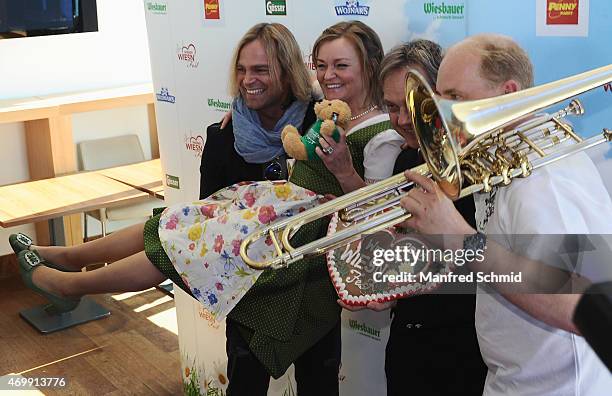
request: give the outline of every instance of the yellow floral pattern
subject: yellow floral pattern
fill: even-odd
[[[202,232],[202,226],[199,222],[190,228],[188,234],[188,238],[193,241],[196,241],[200,239]]]
[[[274,188],[277,198],[282,199],[286,199],[290,196],[291,192],[291,185],[288,183],[285,184],[276,186]]]
[[[239,255],[239,247],[244,238],[261,226],[286,218],[317,205],[321,197],[308,190],[284,181],[274,182],[244,182],[229,187],[214,194],[205,200],[168,207],[160,217],[159,236],[164,250],[194,296],[217,321],[222,320],[240,300],[255,282],[261,273],[248,267]],[[270,243],[262,240],[252,244],[249,250],[251,258],[259,259],[272,256],[275,250]]]

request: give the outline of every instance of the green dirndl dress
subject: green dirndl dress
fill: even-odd
[[[145,222],[144,230],[143,234],[144,238],[144,250],[147,257],[152,264],[165,276],[187,293],[193,297],[191,292],[178,273],[162,247],[159,235],[159,226],[161,214],[165,208],[155,208],[153,211],[153,217]]]
[[[240,257],[240,247],[244,239],[255,230],[278,219],[289,217],[318,205],[320,197],[313,192],[285,181],[242,182],[220,190],[204,200],[181,203],[156,211],[156,216],[145,224],[144,235],[146,255],[156,268],[202,304],[216,320],[221,320],[226,317],[263,272],[248,267]],[[274,245],[263,238],[249,245],[249,256],[256,261],[264,260],[275,253]]]
[[[341,309],[336,301],[338,297],[330,279],[324,256],[297,261],[285,269],[275,270],[265,270],[254,285],[227,316],[237,323],[241,334],[248,343],[252,352],[266,368],[273,378],[279,378],[295,360],[332,330],[339,321]],[[344,195],[336,179],[321,161],[314,161],[297,161],[291,177],[290,182],[320,194]],[[359,130],[347,136],[347,144],[350,151],[355,169],[360,176],[364,177],[363,152],[366,145],[376,134],[391,128],[391,123],[384,121]],[[329,219],[322,219],[303,226],[292,239],[292,246],[300,246],[326,235]]]

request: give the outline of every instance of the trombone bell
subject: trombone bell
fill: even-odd
[[[462,169],[468,156],[479,151],[477,147],[482,141],[496,134],[506,139],[509,135],[521,136],[513,130],[513,126],[525,120],[527,116],[567,99],[603,85],[612,80],[612,64],[550,83],[492,98],[461,102],[444,99],[435,94],[424,78],[415,70],[411,70],[406,77],[406,103],[412,115],[412,120],[421,149],[434,179],[440,187],[449,197],[456,199],[465,186]],[[568,114],[581,115],[584,111],[579,103],[574,103],[551,117],[551,121],[558,120]],[[564,124],[558,123],[568,136],[578,143],[582,140],[569,128],[564,128]],[[524,142],[538,151],[529,139]],[[484,149],[488,149],[492,145],[485,145]]]

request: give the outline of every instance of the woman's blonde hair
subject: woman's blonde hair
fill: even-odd
[[[344,21],[336,24],[324,30],[314,43],[313,48],[313,59],[316,62],[320,48],[324,43],[341,38],[346,38],[353,46],[357,52],[363,71],[363,82],[366,89],[366,100],[371,102],[362,104],[366,106],[374,104],[382,108],[382,86],[379,79],[379,68],[384,55],[383,47],[379,37],[375,31],[363,22],[359,21]]]
[[[269,64],[270,76],[274,84],[279,84],[283,81],[287,82],[290,88],[292,96],[301,101],[311,101],[311,87],[310,78],[302,57],[301,51],[295,37],[284,25],[277,23],[260,23],[248,30],[237,45],[233,55],[231,64],[233,68],[230,80],[230,94],[235,97],[240,96],[239,85],[237,79],[237,69],[240,52],[244,46],[258,39],[265,49]]]

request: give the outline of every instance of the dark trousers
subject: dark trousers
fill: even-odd
[[[340,321],[336,326],[324,337],[303,354],[294,362],[298,396],[339,395],[338,376],[341,358],[341,342]],[[241,334],[235,322],[228,319],[226,323],[226,335],[227,339],[226,348],[228,359],[227,373],[229,382],[227,390],[227,396],[267,396],[270,376],[264,367],[249,349],[248,344]]]
[[[430,396],[446,396],[450,395],[465,396],[482,396],[487,370],[481,356],[475,332],[473,326],[460,327],[416,328],[394,320],[391,326],[389,339],[386,349],[385,369],[387,380],[387,396],[417,395]]]

